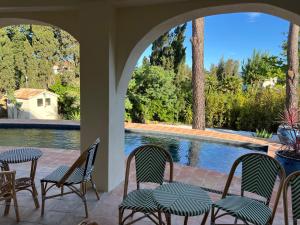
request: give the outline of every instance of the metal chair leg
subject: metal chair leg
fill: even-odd
[[[86,191],[86,183],[82,183],[82,194],[81,192],[82,196],[82,199],[84,204],[85,210],[86,218],[88,218],[88,210],[87,206]]]
[[[41,189],[42,201],[41,216],[45,215],[44,214],[45,202],[45,195],[46,197],[44,182],[41,182]]]
[[[86,198],[84,195],[83,200],[83,201],[85,209],[86,218],[88,218],[88,211]]]
[[[214,206],[212,206],[211,211],[211,225],[215,225],[215,213],[214,210],[215,212],[214,208],[215,210]]]
[[[11,200],[12,199],[9,199],[5,200],[5,205],[4,216],[8,215],[10,210]]]
[[[18,206],[16,195],[16,194],[14,190],[13,197],[14,206],[16,217],[17,222],[21,221],[20,220]]]
[[[38,194],[34,183],[32,183],[32,194],[34,201],[36,209],[37,208],[39,208],[40,207],[38,199],[37,195],[38,197]]]
[[[234,224],[237,224],[238,220],[238,218],[235,218],[235,220]]]
[[[90,181],[92,185],[92,187],[95,193],[98,200],[100,200],[100,199],[96,186],[95,182],[93,180],[92,175]]]
[[[184,225],[187,225],[188,223],[188,216],[185,216],[184,221]]]
[[[130,218],[133,219],[133,217],[136,212],[137,211],[133,210],[132,211]]]
[[[205,213],[203,218],[202,221],[201,225],[205,225],[205,224],[207,220],[208,214],[209,216],[209,211],[206,213]]]
[[[123,220],[122,222],[123,217],[124,209],[119,208],[119,225],[123,225]]]
[[[166,220],[166,224],[169,225],[171,225],[171,215],[167,213],[165,213]]]
[[[36,209],[37,208],[41,207],[39,206],[38,197],[37,198],[38,194],[38,193],[35,186],[35,181],[34,181],[37,165],[37,160],[33,160],[31,164],[31,169],[30,174],[31,182],[32,194],[34,201]]]
[[[162,212],[158,211],[158,215],[159,225],[162,225],[162,220],[161,213]]]

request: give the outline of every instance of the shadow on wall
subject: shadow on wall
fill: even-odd
[[[31,113],[30,112],[23,109],[21,109],[20,104],[7,103],[7,118],[12,119],[31,119],[32,117]]]

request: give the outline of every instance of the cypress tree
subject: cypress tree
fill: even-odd
[[[0,29],[0,80],[0,92],[5,93],[11,92],[15,89],[14,70],[14,58],[12,52],[12,45],[10,40],[7,34],[5,29]]]
[[[183,44],[185,39],[185,34],[187,23],[178,26],[172,31],[166,32],[153,42],[152,47],[152,52],[150,56],[150,64],[154,66],[161,66],[167,70],[172,70],[176,73],[178,73],[179,67],[185,63],[186,52],[185,54],[186,49]]]
[[[184,47],[185,34],[187,23],[184,24],[176,27],[174,31],[174,35],[173,40],[171,44],[174,54],[174,72],[177,73],[178,73],[179,67],[180,65],[184,65],[185,64],[186,54],[186,47]]]

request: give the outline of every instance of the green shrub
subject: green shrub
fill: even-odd
[[[284,87],[279,87],[275,89],[258,89],[250,90],[244,94],[245,98],[244,104],[240,106],[239,111],[239,115],[236,121],[236,129],[241,130],[248,130],[252,131],[264,129],[271,131],[276,131],[279,124],[279,116],[282,111],[284,107],[285,97],[285,91]]]
[[[55,84],[50,87],[49,90],[52,91],[58,95],[59,95],[58,102],[58,110],[64,119],[72,119],[75,114],[80,114],[80,88],[75,86],[63,85],[59,79]]]
[[[126,113],[131,115],[131,119],[135,122],[156,121],[169,122],[173,122],[175,118],[177,113],[175,107],[177,100],[175,92],[176,88],[173,81],[175,76],[174,72],[165,70],[161,67],[157,66],[148,66],[150,65],[138,68],[133,72],[133,76],[130,82],[127,94],[131,106],[127,103]]]
[[[74,111],[76,112],[73,112],[70,114],[68,119],[71,120],[80,121],[80,112],[78,111]]]
[[[256,129],[256,132],[254,136],[261,138],[265,138],[268,139],[272,137],[272,133],[270,133],[264,129],[262,130],[260,130]]]
[[[206,97],[206,126],[211,127],[226,128],[240,130],[247,130],[252,131],[264,129],[272,131],[276,131],[279,124],[278,122],[280,113],[284,107],[285,93],[284,87],[278,87],[275,89],[251,89],[246,92],[240,92],[236,94],[232,93],[223,93],[219,91],[209,93]]]
[[[285,86],[278,85],[274,88],[268,88],[264,89],[256,85],[248,85],[247,89],[243,91],[242,78],[239,76],[224,76],[220,80],[216,76],[208,73],[206,76],[205,90],[206,120],[206,127],[228,128],[229,129],[254,131],[259,130],[276,131],[279,124],[279,115],[284,107],[285,97]],[[132,78],[129,84],[127,95],[125,102],[125,121],[142,122],[157,121],[159,122],[192,124],[192,88],[191,73],[186,71],[182,74],[176,74],[171,71],[165,70],[161,67],[157,66],[143,65],[135,70]]]

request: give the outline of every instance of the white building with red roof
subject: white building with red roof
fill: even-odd
[[[59,119],[58,110],[58,95],[45,89],[22,88],[14,92],[15,102],[8,101],[8,118],[21,119]]]

